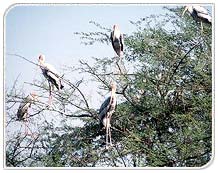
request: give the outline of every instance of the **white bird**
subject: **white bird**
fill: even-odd
[[[211,24],[212,22],[212,18],[209,14],[207,10],[207,9],[204,8],[204,7],[197,5],[187,5],[184,10],[182,14],[182,16],[184,15],[186,11],[188,11],[195,21],[200,21],[201,23],[201,27],[203,31],[203,29],[202,22]]]
[[[34,103],[33,102],[37,100],[38,96],[33,92],[31,93],[21,102],[17,112],[17,117],[19,121],[24,121],[25,123],[25,134],[28,134],[27,127],[28,127],[26,123],[27,122],[28,114],[29,116],[28,109],[32,106],[30,105]]]
[[[123,54],[123,49],[124,45],[123,36],[120,31],[118,25],[114,25],[113,28],[113,32],[112,30],[111,35],[110,37],[112,45],[114,50],[120,58]]]
[[[111,132],[111,128],[110,130],[111,125],[110,123],[112,114],[115,112],[116,104],[116,84],[113,82],[111,82],[110,91],[111,89],[111,96],[108,97],[103,103],[100,108],[99,113],[100,124],[100,128],[104,127],[106,130],[106,148],[108,148],[108,136],[109,138],[110,144],[112,147]]]
[[[39,64],[41,69],[44,76],[48,81],[49,85],[49,105],[51,101],[52,96],[51,98],[51,91],[55,90],[54,89],[54,86],[59,90],[64,88],[64,85],[63,87],[61,79],[58,73],[55,68],[51,65],[47,63],[45,63],[45,57],[44,55],[40,55],[39,58]]]

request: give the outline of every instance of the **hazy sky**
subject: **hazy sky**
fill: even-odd
[[[111,45],[102,45],[98,44],[93,46],[83,46],[78,36],[74,35],[74,32],[85,32],[98,30],[99,29],[88,21],[94,21],[108,28],[112,28],[113,24],[119,24],[120,28],[123,33],[130,33],[134,31],[134,26],[129,22],[130,20],[135,21],[140,18],[154,14],[165,13],[161,6],[129,5],[96,5],[90,4],[88,5],[39,5],[35,6],[31,5],[27,6],[15,6],[8,11],[5,18],[6,24],[6,30],[5,34],[6,42],[6,53],[17,53],[37,63],[39,54],[44,54],[48,63],[53,64],[58,71],[62,72],[64,65],[73,66],[77,65],[80,59],[85,59],[89,61],[91,57],[96,57],[100,58],[114,56],[114,52]],[[31,87],[23,82],[31,82],[35,79],[40,79],[41,75],[41,71],[35,66],[17,57],[6,55],[5,58],[6,84],[6,88],[11,86],[19,74],[19,85],[23,87],[28,94],[32,89]],[[82,77],[72,74],[67,78],[73,82]],[[88,89],[92,93],[96,88],[92,87]]]
[[[96,57],[101,58],[114,56],[114,52],[111,45],[107,45],[97,44],[93,46],[85,46],[80,43],[81,41],[78,36],[74,35],[74,32],[85,32],[98,30],[99,29],[88,21],[94,21],[108,28],[112,28],[113,24],[119,24],[122,33],[129,33],[134,32],[134,26],[129,21],[134,21],[152,14],[163,14],[166,12],[160,5],[132,5],[128,4],[120,5],[96,5],[92,4],[86,5],[77,5],[21,5],[10,8],[5,16],[5,29],[6,49],[5,53],[17,53],[37,63],[39,54],[44,54],[48,63],[53,64],[56,69],[62,74],[64,65],[73,66],[77,65],[80,59],[85,59],[91,63],[91,57]],[[31,82],[35,79],[39,79],[42,75],[40,69],[18,57],[6,55],[5,58],[5,64],[6,88],[9,88],[17,77],[19,74],[19,85],[23,87],[28,94],[32,89],[31,87],[23,82]],[[73,82],[82,77],[77,74],[71,74],[64,76],[68,79]],[[91,83],[88,91],[86,88],[81,90],[91,93],[97,89]]]

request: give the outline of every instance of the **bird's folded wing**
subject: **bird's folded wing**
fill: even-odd
[[[110,103],[110,98],[112,97],[108,97],[102,104],[99,110],[99,114],[100,113],[105,110],[107,111],[108,107]]]
[[[199,13],[208,14],[208,11],[204,8],[200,6],[193,6],[193,9]]]
[[[45,68],[49,70],[49,72],[50,72],[56,76],[59,76],[59,74],[57,70],[50,64],[45,63],[44,66]]]
[[[123,51],[124,43],[123,34],[121,34],[120,37],[121,49],[121,51]]]
[[[210,16],[206,14],[201,14],[203,13],[199,14],[198,13],[198,17],[205,19],[207,19],[210,23],[212,19],[211,16]]]

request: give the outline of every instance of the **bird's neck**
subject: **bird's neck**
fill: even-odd
[[[115,31],[114,29],[114,35],[115,37],[119,37],[120,35],[120,31],[116,29]]]
[[[189,13],[192,13],[193,11],[193,7],[192,6],[188,6],[187,9]]]
[[[115,90],[112,90],[111,93],[111,97],[114,97],[115,95]]]
[[[39,64],[41,66],[45,65],[43,64],[45,63],[40,61]]]

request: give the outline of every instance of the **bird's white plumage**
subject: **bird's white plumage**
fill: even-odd
[[[186,10],[188,10],[188,11],[193,18],[194,20],[198,21],[198,20],[202,22],[211,23],[212,21],[212,17],[209,15],[208,10],[201,6],[197,5],[188,5],[183,12],[183,16]]]
[[[58,90],[62,89],[64,87],[61,83],[61,81],[60,76],[58,72],[51,64],[47,63],[45,63],[45,56],[41,55],[40,54],[39,59],[40,67],[44,76],[49,82],[51,84],[55,85]],[[50,92],[51,94],[51,89]]]
[[[47,69],[51,72],[57,75],[59,74],[58,71],[54,68],[55,67],[50,64],[46,63],[44,63],[41,68],[46,68]]]
[[[113,38],[115,39],[116,38],[120,38],[121,34],[120,30],[116,29],[115,31],[114,29]]]
[[[51,78],[55,80],[58,85],[59,81],[59,76],[57,70],[51,65],[47,63],[43,63],[45,64],[41,65],[41,69],[44,76],[46,78],[49,80],[51,80],[48,78]]]
[[[110,37],[112,45],[114,50],[120,58],[123,54],[123,49],[124,45],[123,36],[120,31],[118,25],[114,25],[113,28],[113,32],[112,30],[111,35]]]
[[[199,13],[208,14],[208,11],[203,7],[198,5],[194,5],[192,6],[193,10],[195,10]]]

